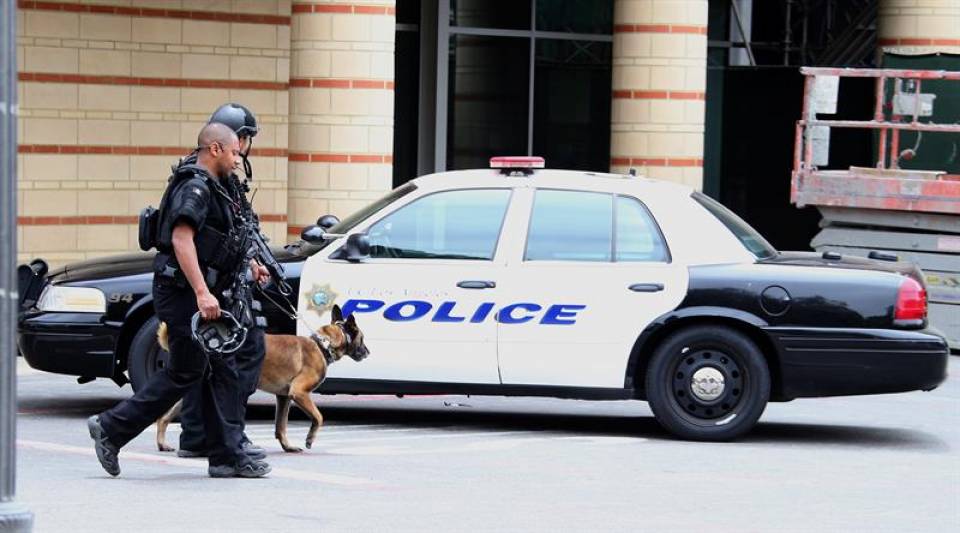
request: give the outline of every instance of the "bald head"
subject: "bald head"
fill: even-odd
[[[240,148],[238,138],[234,131],[227,126],[219,123],[209,123],[202,128],[198,136],[198,164],[206,168],[211,174],[225,179],[240,166]]]
[[[223,146],[227,146],[231,145],[233,141],[237,140],[236,134],[226,125],[219,123],[209,123],[202,128],[198,136],[198,146],[202,148],[208,146],[213,143],[218,143]]]

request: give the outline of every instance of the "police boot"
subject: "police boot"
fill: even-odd
[[[251,444],[250,446],[242,445],[242,451],[250,460],[261,460],[266,458],[266,453],[264,449]],[[183,458],[204,458],[209,456],[209,453],[205,450],[199,450],[199,451],[184,449],[177,449],[176,456]]]
[[[259,457],[252,457],[260,455],[265,456],[265,449],[252,443],[246,435],[244,434],[241,441],[241,448],[243,452],[252,458],[256,459]]]
[[[208,471],[209,476],[215,478],[230,478],[234,477],[247,478],[256,478],[263,477],[271,471],[270,465],[263,461],[251,461],[243,462],[231,465],[227,464],[223,465],[209,465]]]
[[[119,448],[110,442],[100,422],[99,415],[95,415],[87,418],[87,424],[89,433],[94,442],[95,449],[97,457],[103,469],[112,476],[118,476],[121,472],[118,458]]]

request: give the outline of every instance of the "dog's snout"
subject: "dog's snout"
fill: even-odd
[[[363,360],[370,354],[369,349],[364,345],[360,345],[357,349],[353,351],[353,358],[358,362]]]

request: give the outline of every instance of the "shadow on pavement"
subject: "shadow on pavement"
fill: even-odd
[[[548,413],[525,411],[508,411],[490,408],[451,408],[403,402],[396,405],[325,405],[321,399],[320,406],[325,422],[346,426],[357,424],[378,424],[407,426],[428,429],[448,429],[482,431],[537,431],[584,436],[640,437],[655,440],[673,440],[672,436],[662,429],[651,415],[633,416],[629,414],[608,415],[593,413]],[[734,443],[754,445],[775,444],[816,445],[834,447],[902,449],[906,451],[948,452],[951,446],[926,432],[899,428],[766,422],[762,420],[751,432]],[[30,416],[57,415],[81,418],[100,412],[113,406],[124,396],[122,392],[119,398],[99,395],[68,399],[50,396],[19,398],[17,414]],[[258,403],[249,405],[248,420],[273,421],[275,407],[271,404]],[[291,409],[290,420],[304,421],[306,417],[297,409]]]
[[[495,411],[488,409],[481,411],[390,407],[350,406],[321,406],[325,421],[343,424],[390,424],[426,428],[455,428],[463,430],[516,430],[561,432],[579,435],[640,437],[655,440],[676,440],[650,416],[646,416],[516,412]],[[749,434],[731,444],[792,444],[901,449],[912,451],[950,451],[949,444],[923,431],[896,428],[782,423],[763,423],[763,419]],[[273,419],[273,407],[259,405],[250,407],[248,418]],[[300,412],[291,409],[291,420],[306,420]]]
[[[795,424],[785,423],[764,423],[761,418],[761,423],[750,433],[740,440],[752,443],[774,443],[813,444],[829,446],[842,446],[862,448],[881,448],[902,449],[912,451],[923,451],[946,452],[950,450],[950,446],[938,438],[922,431],[897,428],[886,428],[838,425]]]

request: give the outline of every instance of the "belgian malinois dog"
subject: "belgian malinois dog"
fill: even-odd
[[[309,337],[291,335],[265,334],[265,357],[258,386],[260,390],[276,395],[275,434],[285,452],[301,452],[300,448],[292,446],[287,439],[287,425],[291,400],[311,418],[312,422],[305,442],[306,448],[311,448],[323,419],[315,403],[311,400],[310,393],[325,379],[328,366],[346,355],[359,363],[370,354],[364,342],[364,336],[352,314],[344,320],[340,306],[334,305],[330,324],[323,326]],[[181,412],[182,399],[157,421],[157,446],[160,451],[175,451],[164,442],[167,425]],[[167,326],[162,322],[157,332],[158,342],[163,349],[169,350]]]

